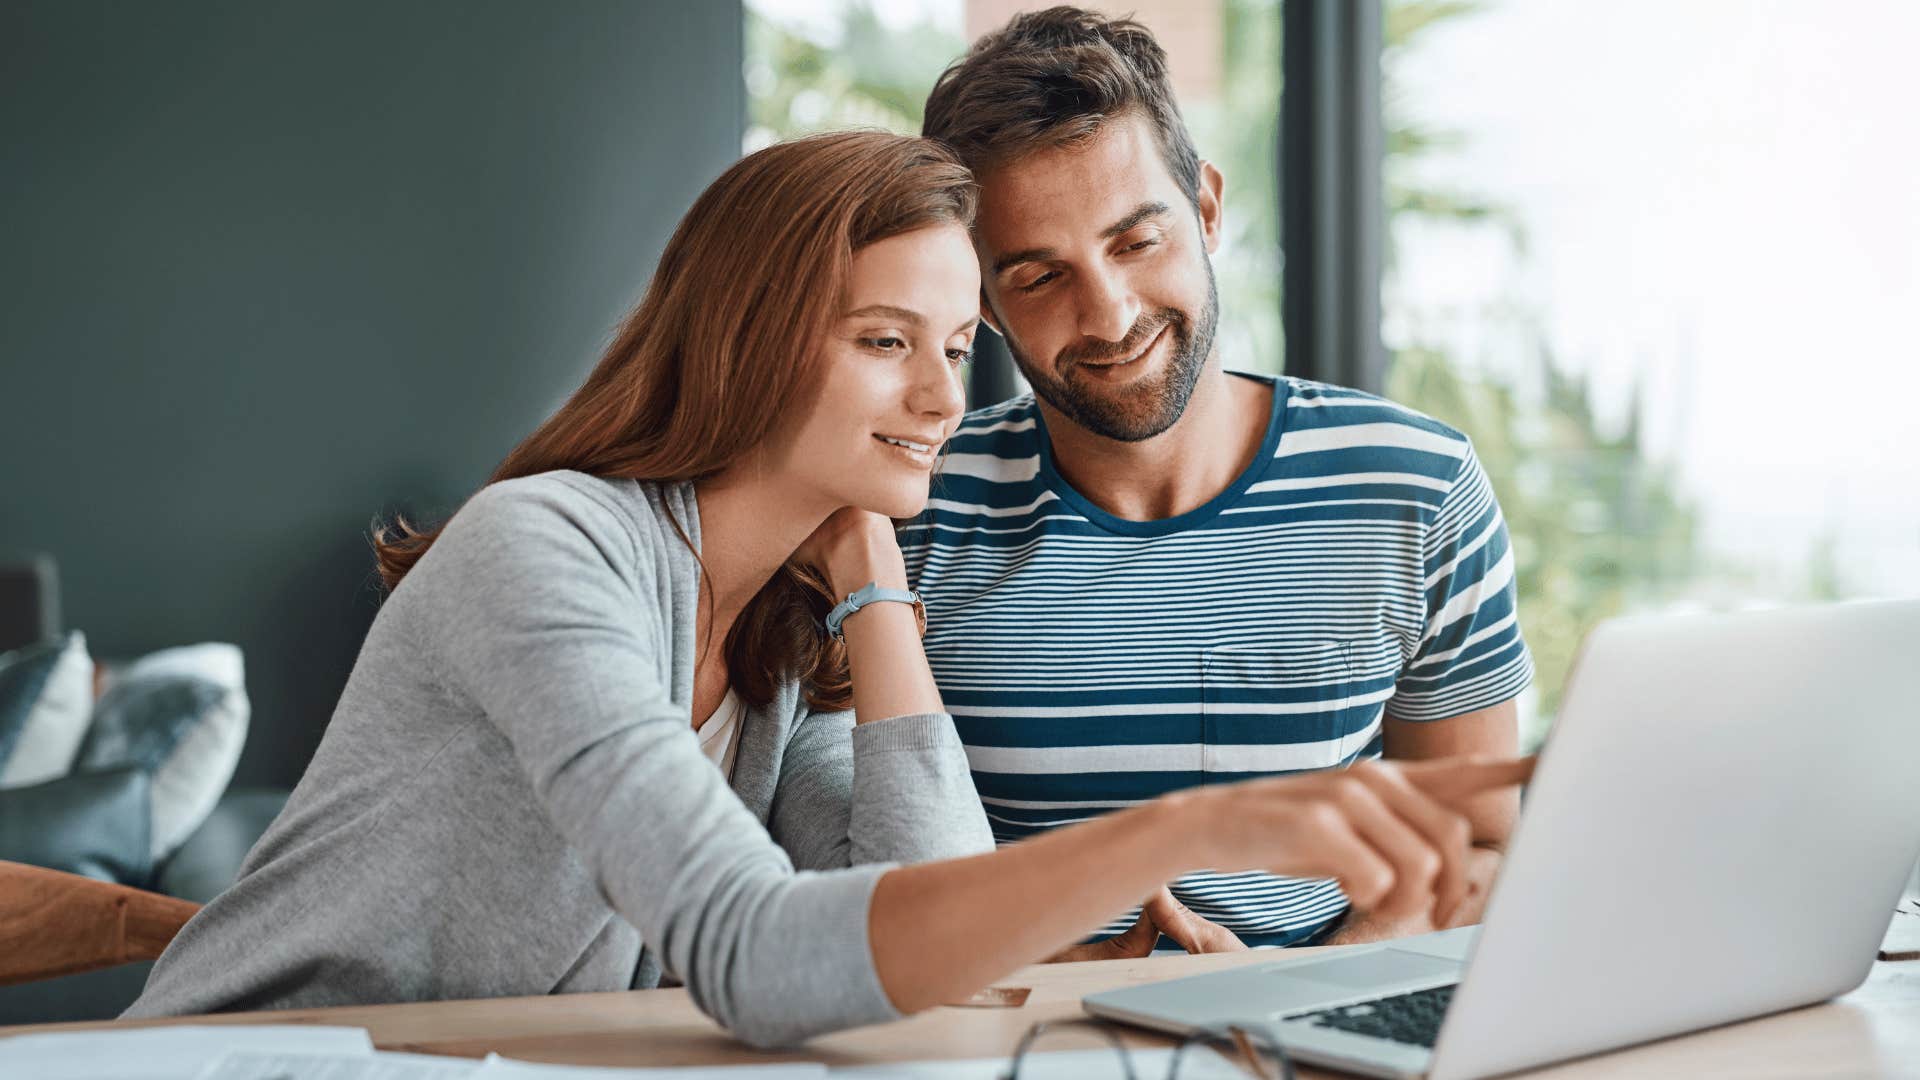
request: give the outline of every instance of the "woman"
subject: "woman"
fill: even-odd
[[[995,852],[960,747],[920,650],[915,607],[881,598],[854,608],[832,598],[908,584],[888,520],[920,510],[939,448],[963,410],[959,373],[975,331],[979,277],[968,234],[974,199],[969,173],[930,142],[853,132],[770,147],[739,162],[702,195],[670,241],[648,293],[586,383],[438,533],[402,528],[376,544],[391,594],[374,623],[321,747],[283,814],[250,854],[239,881],[184,928],[128,1015],[651,987],[669,972],[722,1024],[753,1044],[789,1043],[825,1030],[885,1020],[962,996],[1067,944],[1180,873],[1205,867],[1338,876],[1357,905],[1386,912],[1445,911],[1464,894],[1465,796],[1519,778],[1518,763],[1484,763],[1420,772],[1383,767],[1190,791]]]

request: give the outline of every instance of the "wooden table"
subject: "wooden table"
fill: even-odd
[[[761,1053],[736,1044],[697,1011],[683,989],[471,1001],[312,1009],[154,1021],[0,1027],[0,1037],[42,1031],[65,1031],[171,1023],[311,1023],[365,1027],[379,1048],[475,1057],[491,1052],[526,1060],[595,1065],[677,1065],[811,1060],[836,1065],[932,1059],[1006,1056],[1034,1020],[1080,1016],[1079,998],[1093,991],[1276,959],[1270,951],[1036,966],[1003,980],[1002,985],[1032,987],[1033,994],[1023,1008],[939,1008],[903,1021],[821,1037],[795,1053]],[[1866,985],[1837,1001],[1554,1067],[1531,1075],[1558,1077],[1920,1077],[1920,961],[1877,963]],[[1144,1032],[1128,1034],[1129,1043],[1166,1046],[1169,1042]],[[1332,1076],[1303,1068],[1302,1076]]]

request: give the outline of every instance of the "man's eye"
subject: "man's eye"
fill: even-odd
[[[1058,271],[1049,271],[1032,281],[1026,284],[1018,286],[1019,291],[1028,292],[1035,290],[1051,280],[1057,276]]]
[[[1160,241],[1157,239],[1145,239],[1129,245],[1126,250],[1130,252],[1136,252],[1152,246],[1156,246]]]

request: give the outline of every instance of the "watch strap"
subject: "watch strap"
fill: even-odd
[[[836,639],[843,639],[842,627],[845,619],[867,605],[878,602],[901,602],[923,607],[922,597],[915,591],[882,587],[876,582],[870,582],[849,595],[832,609],[826,617],[825,625],[830,635]]]

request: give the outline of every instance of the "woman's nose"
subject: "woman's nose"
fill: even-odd
[[[943,422],[959,416],[965,410],[964,369],[950,364],[942,352],[938,363],[926,366],[927,374],[916,382],[909,405],[916,413],[939,418]]]

